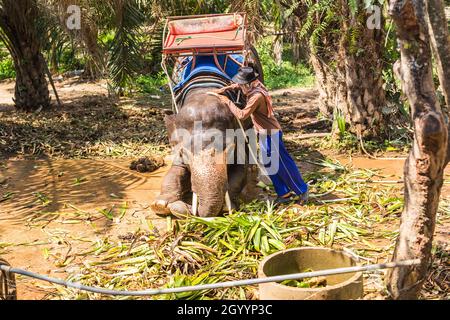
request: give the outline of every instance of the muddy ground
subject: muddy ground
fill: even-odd
[[[141,231],[152,231],[155,227],[163,233],[166,229],[166,220],[155,215],[149,208],[149,204],[159,192],[161,181],[171,161],[166,156],[166,165],[151,173],[140,173],[129,169],[130,162],[141,156],[156,154],[167,155],[167,142],[162,119],[165,110],[171,109],[168,97],[130,99],[126,98],[113,102],[108,98],[105,83],[84,83],[71,79],[57,83],[58,91],[64,104],[63,108],[30,115],[14,112],[11,99],[15,83],[3,82],[0,86],[0,253],[11,265],[62,279],[85,257],[76,253],[87,251],[94,241],[104,238],[120,239]],[[310,139],[295,139],[301,133],[330,132],[330,123],[317,121],[317,91],[312,88],[278,90],[272,93],[280,121],[285,129],[289,146],[306,150],[298,163],[302,173],[318,169],[312,162],[329,157],[358,168],[377,169],[393,183],[402,179],[402,170],[405,154],[397,153],[389,155],[391,160],[369,159],[361,155],[350,157],[335,151],[314,149],[309,143]],[[45,299],[54,288],[47,288],[30,279],[18,277],[18,299]],[[445,245],[450,244],[450,221],[445,221],[436,228],[436,242]],[[443,201],[450,199],[450,184],[443,184]],[[448,167],[445,176],[450,174]],[[398,228],[399,220],[393,229]]]

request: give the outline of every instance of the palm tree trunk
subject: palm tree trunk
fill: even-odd
[[[14,62],[16,74],[15,96],[14,100],[17,108],[29,111],[35,110],[41,107],[46,108],[50,106],[50,98],[47,81],[45,76],[46,72],[46,68],[45,61],[41,52],[41,46],[36,31],[36,20],[38,16],[38,8],[35,0],[3,0],[0,10],[0,27],[3,32],[2,39],[10,52]]]
[[[385,92],[383,88],[382,71],[383,67],[382,62],[383,38],[383,34],[381,30],[367,28],[366,23],[368,17],[365,11],[361,8],[361,13],[357,15],[354,19],[351,19],[347,4],[344,4],[346,15],[350,18],[343,21],[345,36],[342,40],[344,42],[341,46],[341,57],[343,62],[340,67],[345,76],[346,98],[346,103],[342,105],[342,111],[347,116],[347,120],[351,123],[358,133],[367,134],[374,136],[382,134],[381,130],[385,125],[381,109],[386,105]],[[352,39],[352,32],[357,29],[358,39]]]
[[[366,28],[366,21],[368,17],[362,5],[362,1],[358,1],[360,10],[353,16],[346,1],[340,0],[339,5],[342,17],[340,28],[340,39],[332,38],[324,39],[323,43],[328,46],[326,54],[311,49],[311,60],[315,73],[320,96],[320,110],[323,115],[331,116],[335,108],[341,110],[346,119],[351,131],[362,136],[380,136],[386,120],[383,118],[382,109],[386,103],[382,77],[382,45],[384,36],[381,30]]]
[[[284,36],[280,35],[275,38],[275,39],[272,50],[273,50],[273,57],[275,61],[276,65],[281,66],[282,62],[283,62],[282,58],[283,50],[283,37]]]
[[[340,19],[324,22],[324,14],[316,13],[314,22],[315,28],[325,28],[319,37],[312,35],[308,42],[308,54],[316,76],[316,82],[320,96],[319,103],[320,112],[324,115],[331,118],[335,110],[340,110],[345,117],[351,131],[363,137],[368,136],[382,136],[387,120],[383,115],[382,108],[386,105],[386,100],[382,77],[383,61],[382,57],[384,37],[383,31],[379,29],[369,29],[366,25],[369,15],[365,9],[365,2],[361,0],[353,1],[357,6],[356,13],[351,12],[348,1],[338,0],[332,4],[332,9]],[[293,12],[299,22],[306,20],[309,14],[307,5],[298,5]],[[286,10],[293,5],[292,1],[280,3]],[[313,4],[320,4],[320,0],[315,0]]]
[[[81,17],[81,25],[79,30],[77,29],[72,30],[67,27],[65,18],[68,6],[76,3],[70,0],[59,0],[56,7],[60,20],[61,27],[78,43],[84,48],[86,61],[85,66],[84,77],[93,80],[101,78],[104,74],[106,66],[105,55],[106,54],[105,49],[98,41],[98,27],[97,22],[87,6]],[[83,3],[81,2],[77,4],[83,8]]]
[[[15,65],[16,75],[15,96],[14,100],[17,108],[29,111],[35,110],[41,107],[46,109],[50,104],[50,99],[48,87],[48,83],[45,77],[45,62],[40,51],[35,52],[31,51],[26,45],[17,53],[13,54],[13,57]]]
[[[339,94],[336,92],[339,88],[337,79],[338,75],[331,69],[326,61],[324,61],[320,55],[316,53],[311,53],[310,57],[310,61],[314,70],[316,82],[319,94],[319,110],[321,114],[328,117],[332,117],[334,108],[341,104],[339,101],[342,101],[343,93]]]
[[[430,0],[426,2],[427,13],[426,16],[433,54],[436,60],[437,72],[442,90],[446,103],[446,111],[450,112],[450,50],[449,31],[446,27],[447,21],[445,14],[445,5],[443,0]]]
[[[55,42],[53,42],[51,46],[51,48],[49,58],[50,66],[50,70],[52,74],[56,74],[58,71],[58,56],[57,51],[58,53],[57,43]]]

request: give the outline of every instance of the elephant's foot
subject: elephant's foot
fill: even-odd
[[[152,210],[155,214],[165,216],[170,215],[170,213],[169,204],[177,201],[181,198],[176,194],[170,193],[165,193],[157,196],[155,200],[150,204],[150,206]]]
[[[182,201],[176,201],[172,203],[171,202],[168,206],[168,210],[169,209],[171,214],[178,218],[185,218],[190,215],[192,215],[192,207],[186,203]]]
[[[187,216],[192,215],[192,211],[191,206],[184,202],[180,200],[175,201],[170,203],[168,201],[160,199],[156,199],[155,201],[151,203],[151,208],[154,213],[160,216],[166,216],[173,215],[179,218],[184,218]]]
[[[154,213],[158,215],[164,215],[162,216],[170,215],[171,212],[169,208],[168,207],[169,203],[167,200],[161,199],[155,199],[150,205],[151,208]]]

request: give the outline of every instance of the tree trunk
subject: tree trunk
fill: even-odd
[[[430,43],[425,17],[425,5],[423,0],[395,0],[390,3],[389,12],[396,24],[401,53],[400,75],[402,80],[402,85],[410,103],[411,113],[415,131],[413,145],[404,166],[405,194],[405,206],[402,214],[400,230],[392,260],[397,261],[409,259],[420,259],[422,263],[418,266],[405,267],[388,270],[386,281],[389,292],[394,299],[416,299],[425,279],[430,260],[433,235],[435,227],[435,221],[443,179],[448,138],[447,130],[442,112],[437,99],[433,82]]]
[[[449,119],[450,115],[450,39],[445,10],[445,6],[443,0],[430,0],[424,4],[426,4],[426,19],[430,36],[431,45],[434,57],[435,57],[440,85],[442,91],[445,99],[445,105],[443,111],[449,131],[448,133],[450,137],[450,123]],[[446,163],[450,162],[450,144],[449,142],[447,152]]]
[[[36,22],[38,15],[38,10],[35,0],[23,0],[19,1],[11,0],[4,0],[2,8],[0,11],[0,27],[3,31],[4,35],[2,39],[10,52],[14,62],[16,74],[15,97],[14,101],[17,108],[29,111],[37,109],[41,107],[45,108],[50,106],[50,99],[47,80],[45,79],[46,69],[45,61],[41,52],[41,48],[39,40],[36,33]]]
[[[15,104],[17,108],[28,111],[32,111],[41,107],[46,108],[50,106],[50,99],[48,87],[48,83],[45,76],[45,61],[40,51],[34,51],[28,50],[26,43],[20,50],[18,54],[13,54],[16,73],[15,96]]]
[[[382,77],[382,72],[383,66],[382,59],[383,41],[384,37],[382,31],[378,29],[369,29],[366,25],[368,15],[363,8],[362,0],[360,4],[360,10],[353,18],[346,0],[342,6],[342,11],[348,19],[343,19],[343,31],[344,37],[341,38],[339,61],[341,62],[338,66],[340,72],[345,78],[345,83],[340,83],[345,87],[343,101],[346,101],[340,107],[346,117],[347,122],[351,124],[352,128],[363,135],[376,136],[382,134],[383,122],[382,109],[386,103]]]
[[[283,45],[283,36],[281,35],[277,35],[279,36],[276,36],[273,46],[273,57],[275,61],[276,65],[281,66],[283,59],[282,61]]]
[[[278,9],[274,15],[279,17],[274,17],[275,33],[280,33],[275,36],[275,37],[272,48],[273,56],[273,58],[277,66],[281,66],[281,65],[283,61],[283,51],[284,41],[283,30],[286,23],[283,18],[281,12],[280,13]],[[281,6],[279,0],[275,0],[275,4],[276,4],[275,8],[280,8]]]
[[[424,2],[427,10],[426,19],[430,36],[431,44],[436,62],[441,89],[445,98],[447,113],[450,109],[450,40],[447,25],[447,20],[445,14],[445,6],[443,0],[429,0]]]
[[[86,50],[89,56],[86,63],[85,76],[93,80],[100,78],[103,74],[105,69],[105,53],[102,47],[98,44],[97,40],[98,36],[98,32],[97,28],[93,24],[89,25],[83,22],[81,31],[82,39]]]
[[[98,30],[97,23],[91,11],[84,8],[81,15],[81,22],[80,29],[69,29],[66,24],[66,20],[68,16],[67,11],[69,5],[77,4],[72,1],[62,1],[58,3],[57,8],[59,12],[60,22],[62,27],[84,50],[86,58],[85,69],[83,76],[92,80],[100,79],[104,74],[106,67],[106,62],[105,58],[106,54],[105,49],[98,41]],[[78,3],[79,6],[82,6],[82,3]]]
[[[327,117],[332,117],[335,107],[343,104],[342,98],[343,94],[337,94],[337,90],[339,89],[337,77],[337,73],[329,67],[327,63],[321,59],[318,54],[314,53],[310,57],[310,61],[313,67],[315,74],[316,82],[319,94],[319,110],[321,114]]]
[[[51,46],[50,55],[50,70],[52,74],[54,74],[58,73],[58,53],[57,43],[54,41]]]
[[[293,64],[297,66],[300,61],[301,57],[301,47],[296,35],[293,36],[292,44],[292,48]]]
[[[320,102],[319,109],[326,116],[331,116],[335,108],[341,110],[350,126],[350,130],[362,136],[380,136],[387,120],[383,118],[382,109],[386,103],[382,77],[383,62],[382,55],[384,34],[381,29],[367,29],[366,22],[369,16],[364,9],[362,0],[357,1],[359,10],[354,16],[350,11],[347,1],[341,0],[338,5],[340,12],[340,25],[334,27],[340,29],[339,36],[325,35],[320,44],[327,50],[318,50],[311,48],[311,61],[315,72],[320,95]]]

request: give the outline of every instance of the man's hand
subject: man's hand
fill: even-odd
[[[225,96],[217,93],[213,91],[210,91],[206,93],[212,95],[213,95],[219,98],[221,101],[226,102],[229,100],[228,97]]]
[[[239,84],[235,83],[232,84],[226,87],[227,88],[230,90],[234,90],[239,89]]]
[[[234,90],[239,89],[239,85],[235,83],[233,84],[232,84],[228,86],[224,87],[220,89],[213,90],[210,92],[214,92],[218,94],[222,94],[229,90]]]

